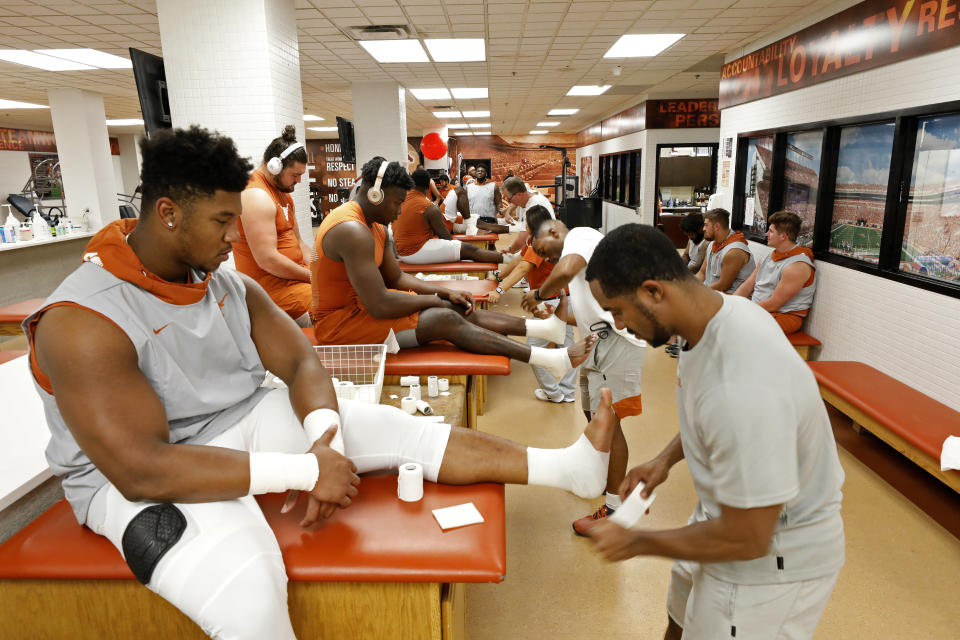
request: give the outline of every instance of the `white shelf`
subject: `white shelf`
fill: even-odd
[[[48,238],[38,239],[27,241],[21,241],[14,243],[6,243],[0,244],[0,251],[6,251],[33,247],[81,239],[87,239],[95,235],[95,232],[81,232]]]

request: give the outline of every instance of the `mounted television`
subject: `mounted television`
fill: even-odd
[[[129,48],[132,65],[143,117],[145,130],[148,137],[157,130],[172,128],[172,121],[163,62],[162,58],[133,48]]]
[[[352,121],[346,119],[338,116],[336,118],[342,160],[343,162],[356,163],[356,155],[354,131],[354,127]]]

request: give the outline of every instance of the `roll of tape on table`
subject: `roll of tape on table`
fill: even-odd
[[[403,501],[410,502],[415,502],[421,500],[423,496],[423,471],[421,465],[414,463],[407,463],[400,466],[398,473],[398,498]]]
[[[401,376],[400,381],[400,386],[410,386],[413,384],[419,384],[419,376]]]
[[[406,396],[401,399],[401,409],[405,412],[411,415],[415,414],[417,410],[417,399],[412,396]]]
[[[428,397],[437,397],[439,394],[439,387],[438,378],[435,376],[428,376]]]
[[[339,381],[335,387],[338,398],[353,400],[356,396],[356,390],[352,382],[348,381]]]
[[[438,391],[449,391],[449,380],[445,378],[438,378]]]
[[[410,395],[414,397],[418,400],[421,400],[421,388],[419,383],[415,383],[410,385]]]
[[[416,403],[416,407],[422,414],[427,415],[432,415],[433,411],[432,407],[425,401],[419,399]]]

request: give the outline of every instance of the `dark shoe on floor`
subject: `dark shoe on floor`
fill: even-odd
[[[594,521],[603,519],[613,514],[616,511],[604,504],[592,514],[579,519],[573,522],[572,526],[574,531],[577,535],[583,536],[587,535],[587,529]]]

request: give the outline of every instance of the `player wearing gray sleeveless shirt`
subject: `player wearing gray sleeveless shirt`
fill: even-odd
[[[800,263],[807,264],[814,271],[807,284],[776,311],[783,313],[803,311],[811,308],[816,288],[816,275],[815,266],[809,256],[801,252],[776,260],[773,253],[761,260],[757,270],[754,289],[751,299],[757,303],[770,298],[780,281],[783,271],[792,264]]]
[[[705,284],[708,286],[720,280],[723,262],[730,251],[735,249],[745,251],[750,258],[739,271],[732,284],[724,293],[733,294],[737,289],[752,273],[756,265],[745,238],[741,234],[737,233],[740,237],[734,239],[715,252],[714,248],[716,241],[712,241],[706,246],[705,271]]]
[[[28,336],[42,313],[53,306],[65,304],[80,306],[107,318],[123,330],[136,349],[139,367],[158,394],[169,422],[171,443],[205,444],[238,422],[261,400],[267,389],[259,388],[266,374],[250,334],[250,317],[245,301],[245,287],[237,272],[219,269],[207,278],[193,271],[194,286],[196,302],[181,305],[164,299],[110,272],[96,252],[87,252],[82,265],[63,281],[47,300],[43,308],[23,321],[24,333]],[[80,524],[85,523],[91,498],[108,480],[87,457],[68,428],[49,386],[40,384],[35,371],[34,382],[43,403],[51,437],[45,453],[53,473],[63,477],[63,490]]]

